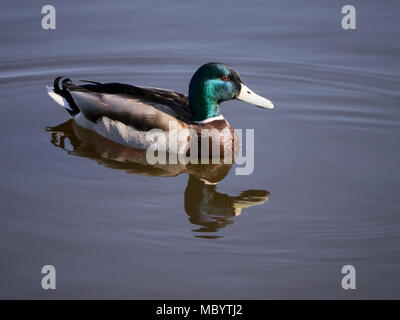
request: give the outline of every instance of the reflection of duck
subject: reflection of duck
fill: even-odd
[[[230,196],[216,191],[216,185],[227,176],[233,164],[179,164],[162,164],[150,165],[146,162],[146,150],[138,150],[117,144],[77,125],[75,121],[70,120],[55,127],[49,127],[45,130],[51,133],[51,144],[66,150],[69,154],[88,158],[96,161],[100,164],[113,169],[117,169],[136,174],[156,176],[174,176],[184,173],[190,174],[185,194],[185,209],[189,217],[189,222],[202,227],[195,232],[215,232],[228,225],[233,223],[232,218],[242,213],[244,209],[265,203],[269,197],[269,192],[262,190],[250,190],[242,192],[239,196]],[[215,236],[205,235],[209,238],[218,238]]]
[[[256,205],[260,205],[266,202],[269,197],[269,192],[262,190],[250,190],[242,192],[239,196],[231,196],[216,191],[216,185],[207,184],[191,175],[185,192],[185,209],[189,216],[189,221],[194,224],[201,226],[201,228],[193,231],[202,232],[215,232],[228,225],[234,223],[230,218],[241,214],[243,210]],[[208,238],[216,236],[202,236]]]
[[[48,88],[49,95],[59,104],[65,108],[80,126],[96,132],[104,137],[123,145],[139,149],[146,149],[151,145],[162,151],[184,154],[201,141],[200,132],[215,141],[219,141],[219,154],[231,154],[237,144],[238,140],[231,125],[225,120],[220,111],[220,103],[227,100],[238,99],[260,107],[272,109],[273,105],[270,101],[256,94],[244,85],[240,75],[232,68],[222,63],[208,63],[199,68],[192,77],[189,86],[189,96],[168,90],[153,88],[147,88],[117,83],[102,83],[91,81],[84,81],[90,84],[76,85],[67,78],[60,82],[62,77],[57,77],[54,82],[54,88]],[[148,136],[148,132],[153,129],[157,129],[167,133],[177,132],[176,143],[169,144],[167,140],[155,140]],[[207,133],[204,129],[210,130],[217,129]]]

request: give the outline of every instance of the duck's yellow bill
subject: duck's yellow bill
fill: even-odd
[[[262,108],[273,109],[274,107],[273,103],[269,100],[255,93],[246,86],[243,84],[241,84],[241,89],[239,94],[236,98],[240,100],[257,106]]]

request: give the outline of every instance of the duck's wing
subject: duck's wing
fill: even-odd
[[[170,122],[173,121],[183,127],[190,122],[191,114],[188,97],[186,95],[164,89],[141,87],[126,84],[114,83],[101,83],[93,82],[83,85],[76,85],[68,81],[62,83],[64,91],[69,93],[79,111],[90,121],[96,122],[103,117],[107,117],[113,120],[117,120],[123,123],[144,131],[156,128],[164,130],[168,130]]]

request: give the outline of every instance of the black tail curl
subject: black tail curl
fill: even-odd
[[[68,84],[73,85],[72,81],[70,79],[63,76],[59,76],[55,78],[54,83],[54,92],[60,95],[67,100],[67,101],[69,105],[70,109],[65,109],[71,114],[69,115],[74,116],[80,112],[79,108],[78,107],[74,101],[73,98],[68,90]],[[62,89],[59,85],[62,78],[61,85]]]

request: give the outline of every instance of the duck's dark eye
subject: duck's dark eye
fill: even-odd
[[[223,75],[221,78],[221,80],[223,80],[225,82],[229,80],[229,77],[227,75]]]

